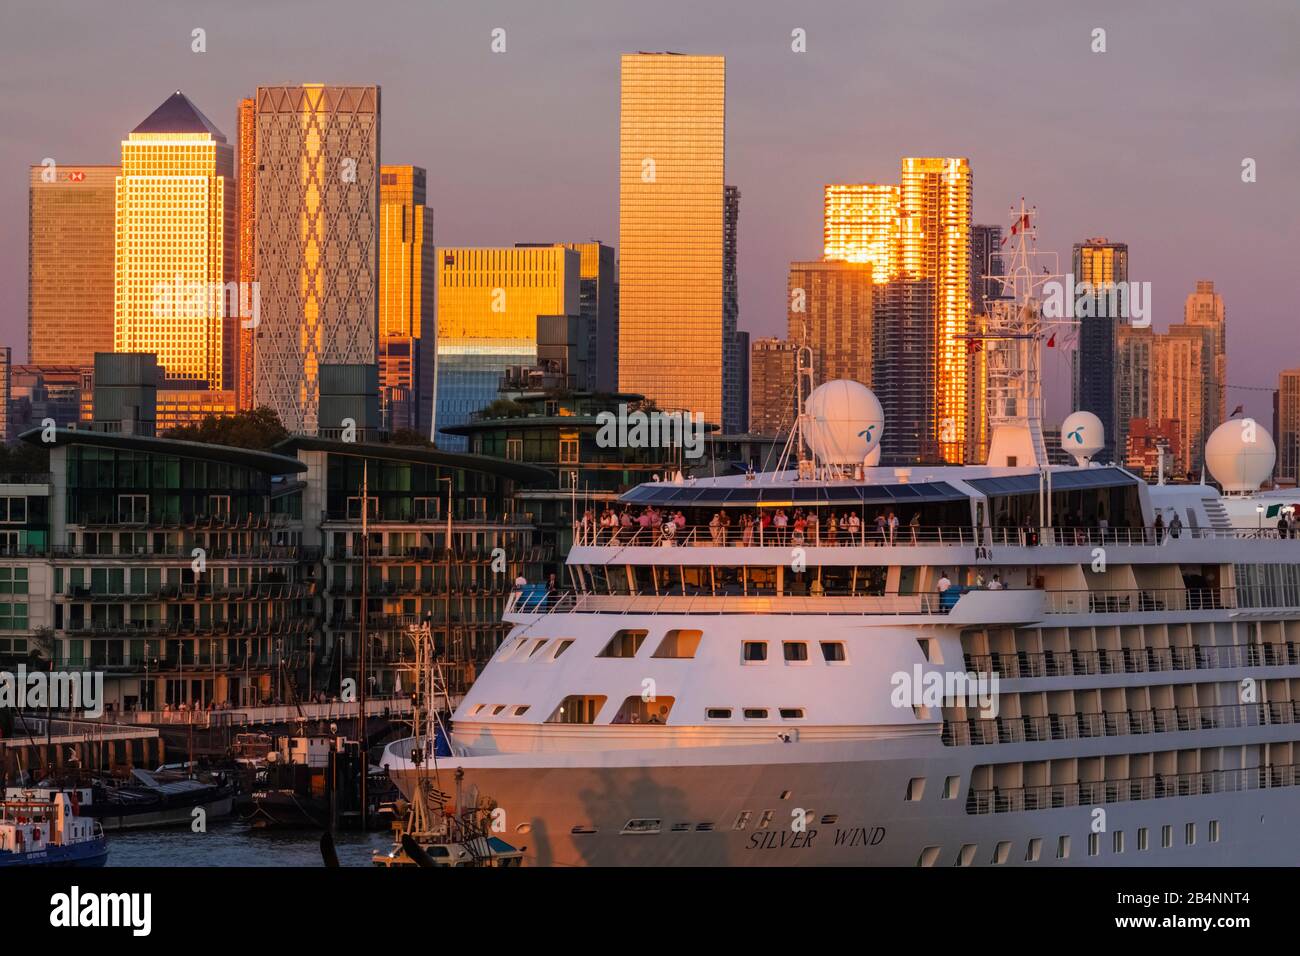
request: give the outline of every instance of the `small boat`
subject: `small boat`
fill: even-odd
[[[11,866],[101,866],[106,862],[108,850],[103,829],[96,820],[76,814],[72,795],[58,791],[49,799],[40,799],[34,794],[29,798],[0,801],[0,868]]]
[[[207,781],[161,769],[152,773],[135,768],[128,780],[96,776],[89,788],[80,782],[66,785],[56,780],[43,781],[32,792],[41,799],[51,800],[58,792],[67,792],[73,800],[79,814],[97,820],[106,831],[189,825],[194,818],[196,808],[201,808],[208,821],[228,816],[233,812],[234,785],[219,777]],[[13,800],[20,791],[10,788],[7,797]]]

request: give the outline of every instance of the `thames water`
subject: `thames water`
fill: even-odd
[[[239,822],[222,821],[209,824],[207,832],[195,833],[189,828],[134,830],[108,833],[108,866],[131,867],[186,867],[207,866],[230,867],[320,867],[324,865],[320,849],[320,832],[308,830],[257,830]],[[334,840],[337,855],[341,866],[370,866],[373,851],[386,851],[393,845],[391,831],[369,833],[351,832],[336,833]]]

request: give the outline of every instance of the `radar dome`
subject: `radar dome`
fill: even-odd
[[[1104,428],[1101,421],[1095,414],[1084,411],[1076,411],[1067,417],[1061,427],[1061,447],[1068,454],[1074,457],[1078,464],[1085,464],[1105,446]]]
[[[1276,458],[1275,442],[1269,432],[1252,419],[1228,420],[1212,432],[1205,446],[1206,467],[1225,492],[1255,492],[1272,473]]]
[[[824,383],[812,391],[804,404],[809,426],[805,437],[814,454],[822,464],[833,465],[861,464],[878,446],[884,429],[883,411],[879,401],[869,388],[853,380],[841,379]]]

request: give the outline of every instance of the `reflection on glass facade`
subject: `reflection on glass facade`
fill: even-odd
[[[824,187],[823,237],[823,258],[830,261],[866,262],[871,264],[874,281],[882,284],[898,274],[898,244],[900,189],[894,185],[863,183],[859,184],[829,184]]]
[[[117,166],[41,166],[31,166],[29,177],[28,363],[40,366],[92,366],[94,353],[113,351],[115,204]]]
[[[383,424],[388,430],[419,429],[428,434],[433,368],[434,330],[430,327],[425,335],[424,322],[433,323],[434,255],[431,212],[426,206],[426,170],[410,165],[383,165],[380,178],[379,319],[379,350],[380,402]]]
[[[443,427],[462,424],[497,398],[498,388],[508,366],[537,363],[538,317],[561,315],[577,316],[580,311],[580,253],[560,246],[531,246],[512,248],[440,248],[437,253],[437,322],[436,439],[440,447],[456,450],[465,448],[465,438],[445,433]]]
[[[702,413],[709,423],[723,421],[724,322],[723,318],[725,58],[641,52],[622,57],[620,148],[620,255],[619,389],[644,394],[665,409],[677,408]]]
[[[256,111],[254,98],[240,99],[237,116],[238,208],[238,257],[239,279],[243,287],[251,290],[256,279],[256,192],[257,178],[256,155]],[[256,331],[251,322],[241,322],[238,332],[238,375],[237,408],[247,410],[253,408],[255,345]]]
[[[222,307],[225,285],[237,277],[235,226],[234,154],[224,135],[181,93],[177,91],[122,141],[122,161],[116,189],[114,351],[155,353],[168,381],[218,390],[232,388],[238,370],[235,358],[238,311]]]
[[[1115,460],[1116,441],[1122,435],[1117,415],[1116,353],[1118,318],[1110,311],[1105,290],[1128,281],[1128,251],[1126,243],[1114,243],[1101,236],[1073,246],[1072,273],[1076,283],[1089,283],[1099,295],[1079,320],[1078,344],[1073,360],[1074,409],[1092,412],[1102,421],[1106,443],[1097,460]]]

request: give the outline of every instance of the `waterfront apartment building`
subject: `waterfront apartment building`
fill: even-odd
[[[254,404],[271,406],[291,433],[314,434],[320,428],[339,428],[339,422],[318,422],[321,365],[375,365],[378,359],[380,156],[380,87],[305,84],[298,86],[258,86],[256,94],[256,259],[260,289],[260,323],[256,330]]]
[[[733,434],[744,431],[743,422],[747,416],[743,410],[747,407],[746,380],[741,375],[741,366],[739,332],[738,255],[738,228],[740,192],[736,186],[725,186],[723,205],[724,216],[723,239],[723,330],[724,344],[723,367],[723,406],[722,424],[724,433]]]
[[[1125,454],[1125,466],[1131,471],[1154,483],[1161,474],[1161,458],[1164,460],[1163,475],[1166,480],[1174,480],[1188,477],[1180,469],[1182,463],[1178,457],[1171,455],[1171,451],[1178,448],[1181,438],[1181,423],[1175,419],[1165,419],[1158,422],[1152,422],[1144,418],[1134,418],[1129,424]]]
[[[1213,329],[1174,324],[1166,333],[1155,336],[1152,358],[1150,419],[1155,423],[1175,418],[1179,424],[1177,441],[1170,451],[1178,469],[1183,475],[1193,476],[1199,473],[1203,462],[1204,443],[1207,437],[1208,408],[1213,399],[1212,383],[1213,365]]]
[[[772,337],[755,339],[750,350],[750,413],[749,432],[756,434],[776,437],[789,434],[796,418],[797,358],[799,346],[794,342]]]
[[[710,423],[723,421],[726,338],[724,320],[724,261],[725,59],[720,56],[690,56],[667,53],[624,54],[621,61],[619,254],[620,258],[619,391],[645,394],[663,408],[701,413]]]
[[[880,441],[882,465],[906,465],[940,461],[939,437],[943,428],[950,440],[957,440],[956,424],[941,422],[937,415],[935,380],[936,333],[933,284],[927,280],[896,279],[873,289],[873,357],[872,388],[881,403],[886,423]]]
[[[828,261],[870,263],[874,282],[882,283],[899,276],[899,237],[901,217],[901,192],[899,186],[873,183],[855,184],[829,184],[824,187],[823,222],[823,258]]]
[[[1001,298],[1003,294],[1003,285],[1000,279],[1005,273],[1005,265],[1000,252],[1002,245],[1002,227],[998,225],[978,225],[971,226],[970,286],[971,314],[975,316],[987,314],[989,301]]]
[[[1133,419],[1149,420],[1151,416],[1152,367],[1156,336],[1150,326],[1140,327],[1124,324],[1117,327],[1115,360],[1117,433],[1115,437],[1115,448],[1122,452],[1127,460],[1129,432]]]
[[[789,264],[787,302],[788,342],[809,346],[812,351],[815,379],[818,384],[838,379],[850,379],[870,387],[873,381],[873,268],[870,261],[796,261]]]
[[[1228,418],[1226,391],[1226,313],[1222,296],[1215,291],[1213,280],[1196,280],[1195,290],[1186,297],[1184,308],[1184,325],[1212,329],[1212,374],[1210,403],[1207,409],[1211,419],[1207,424],[1211,429]]]
[[[382,427],[390,431],[414,429],[431,436],[431,406],[434,372],[434,289],[435,273],[432,212],[426,206],[426,169],[410,165],[382,165],[380,176],[379,314],[379,384]]]
[[[238,240],[238,276],[241,289],[250,290],[245,293],[249,306],[244,312],[252,313],[253,289],[257,288],[256,251],[257,160],[256,147],[256,100],[249,97],[240,99],[237,112],[237,141],[236,146],[238,210],[237,236]],[[236,405],[239,410],[251,410],[254,406],[256,324],[260,321],[260,297],[257,317],[242,314],[237,333],[238,351],[238,368]]]
[[[1125,243],[1112,242],[1104,237],[1096,237],[1074,245],[1072,253],[1072,274],[1076,283],[1089,283],[1094,291],[1086,314],[1079,319],[1078,343],[1073,366],[1073,408],[1097,415],[1104,427],[1106,444],[1095,460],[1115,461],[1121,430],[1117,412],[1116,344],[1118,327],[1127,322],[1125,318],[1110,313],[1108,290],[1128,281],[1129,263],[1128,248]],[[1074,296],[1074,290],[1067,290],[1067,294]]]
[[[1276,417],[1274,429],[1277,452],[1276,476],[1293,483],[1300,483],[1300,367],[1280,371],[1275,403]]]
[[[29,171],[28,204],[28,364],[44,366],[91,366],[95,351],[112,351],[114,336],[114,278],[116,183],[120,168],[115,165],[60,165],[51,160],[46,164],[32,166]]]
[[[238,309],[227,306],[227,284],[238,278],[234,152],[225,137],[183,93],[177,91],[135,128],[122,143],[122,161],[116,189],[114,329],[113,352],[154,352],[169,387],[234,391],[236,381]]]
[[[578,344],[570,339],[570,328],[575,331],[580,313],[580,252],[563,246],[526,246],[497,248],[438,248],[436,257],[437,333],[437,376],[435,390],[435,423],[438,445],[449,450],[464,450],[464,437],[445,430],[465,422],[496,399],[499,386],[510,366],[533,366],[540,360],[539,341],[560,339],[563,353],[574,358]],[[559,358],[554,369],[567,383],[581,380],[586,372]],[[580,355],[585,359],[585,342]]]

